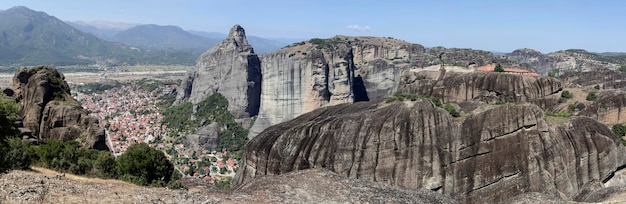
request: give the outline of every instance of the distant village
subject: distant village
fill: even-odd
[[[189,150],[182,143],[170,142],[164,142],[168,136],[168,124],[162,124],[163,116],[156,105],[159,97],[163,95],[172,94],[172,87],[162,87],[152,92],[148,92],[131,85],[125,85],[118,88],[113,88],[100,93],[85,94],[78,92],[73,95],[91,115],[98,118],[100,126],[105,128],[108,147],[116,157],[124,153],[129,146],[136,143],[147,143],[151,146],[163,151],[172,162],[177,170],[184,175],[200,178],[209,183],[213,183],[217,180],[234,177],[237,167],[237,162],[225,151],[217,151],[201,150],[197,151]],[[180,140],[166,140],[170,141],[182,141]]]

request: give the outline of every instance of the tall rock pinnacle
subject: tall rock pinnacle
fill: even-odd
[[[244,28],[239,25],[234,25],[231,29],[227,38],[223,43],[233,43],[234,46],[238,48],[240,52],[249,52],[254,53],[253,48],[249,44],[246,37]]]
[[[189,74],[187,80],[183,82],[182,87],[184,90],[179,92],[176,103],[191,102],[195,104],[200,102],[215,92],[222,94],[228,100],[229,104],[228,110],[236,118],[245,118],[257,115],[259,110],[261,89],[261,66],[259,58],[254,52],[252,46],[248,44],[244,29],[238,25],[234,25],[227,38],[219,44],[202,54],[197,61],[196,70]]]

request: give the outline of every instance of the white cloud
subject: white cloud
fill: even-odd
[[[353,25],[350,25],[346,26],[347,29],[359,31],[364,32],[362,31],[367,31],[371,29],[370,27],[366,25],[367,26]]]

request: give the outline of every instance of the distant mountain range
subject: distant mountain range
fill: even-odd
[[[227,34],[216,32],[196,31],[192,30],[186,31],[179,27],[170,25],[138,24],[107,22],[103,21],[87,22],[77,21],[79,22],[67,22],[67,23],[84,32],[90,33],[109,41],[122,43],[138,47],[152,49],[167,50],[190,51],[195,53],[204,52],[217,44],[227,37]],[[253,36],[247,38],[257,54],[262,54],[274,51],[292,43],[305,40],[306,39],[293,39],[283,38],[273,39]]]
[[[149,24],[145,25],[139,25],[118,33],[112,37],[112,41],[140,47],[152,49],[167,50],[199,51],[201,52],[211,48],[221,41],[221,40],[213,38],[209,38],[193,34],[182,29],[176,26],[164,26]]]
[[[141,24],[135,24],[115,22],[99,21],[91,21],[87,22],[83,21],[76,21],[72,22],[68,21],[65,21],[66,23],[79,30],[85,32],[90,33],[104,40],[111,41],[116,34],[134,27]]]
[[[144,50],[119,43],[115,43],[103,40],[91,34],[83,32],[48,14],[32,10],[25,7],[19,6],[0,12],[0,60],[0,66],[4,67],[13,66],[24,66],[45,64],[57,66],[61,65],[92,64],[96,63],[107,64],[184,64],[190,65],[195,64],[196,56],[189,53],[179,52],[170,52],[155,50]]]

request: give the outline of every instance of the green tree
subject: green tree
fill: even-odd
[[[118,159],[116,167],[118,175],[120,175],[120,179],[125,180],[140,185],[144,185],[163,186],[168,183],[174,170],[172,163],[166,158],[164,153],[160,151],[150,147],[145,143],[132,144]]]
[[[505,72],[504,68],[501,66],[502,65],[498,63],[498,65],[497,63],[494,69],[494,72]]]
[[[0,173],[5,172],[13,166],[8,162],[6,157],[10,147],[7,141],[10,138],[15,137],[19,135],[19,131],[15,125],[15,120],[19,109],[17,104],[12,101],[0,99]]]
[[[94,167],[96,171],[96,173],[99,177],[110,178],[115,178],[116,174],[116,162],[114,157],[110,152],[106,151],[101,151],[99,152],[98,153],[97,158],[94,162]]]
[[[8,139],[9,149],[6,155],[5,163],[8,164],[10,169],[16,169],[25,170],[30,168],[32,158],[33,158],[32,154],[29,150],[30,146],[30,141],[14,138]]]

